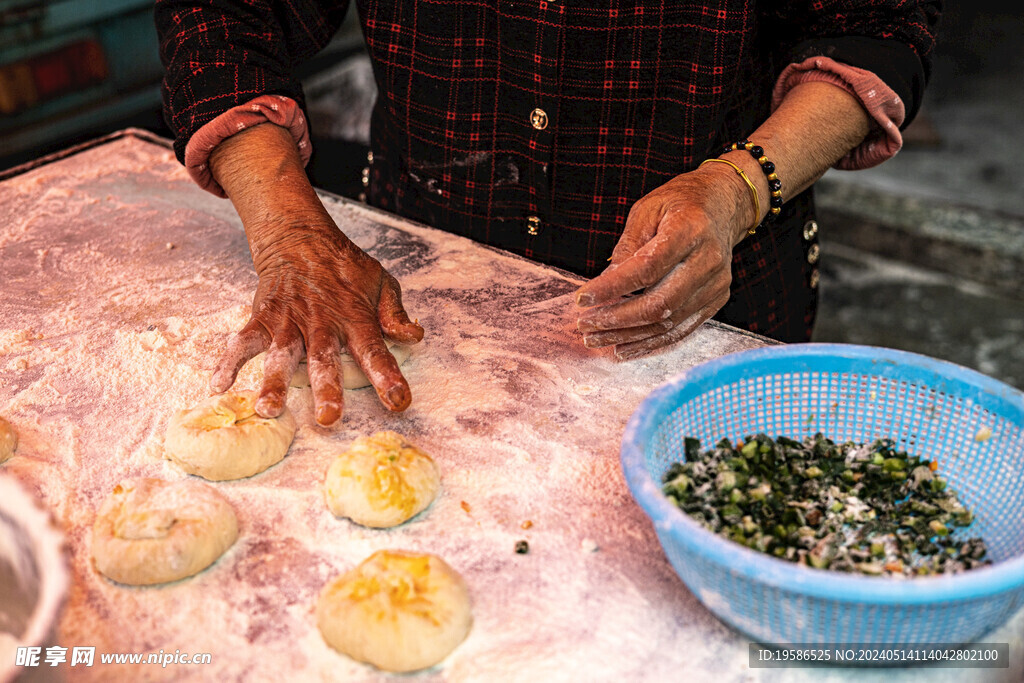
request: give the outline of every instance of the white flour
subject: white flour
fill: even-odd
[[[668,354],[626,363],[584,348],[574,326],[570,295],[578,281],[444,233],[382,218],[361,208],[330,199],[326,204],[341,228],[400,279],[408,311],[428,332],[402,368],[413,389],[413,407],[398,416],[383,409],[372,390],[347,391],[343,421],[329,430],[315,426],[310,389],[290,389],[289,402],[300,428],[286,460],[252,479],[214,484],[237,509],[241,538],[213,567],[193,578],[159,588],[128,588],[105,581],[90,566],[89,533],[96,507],[124,476],[185,477],[162,456],[163,431],[172,412],[208,396],[208,377],[229,334],[244,325],[256,281],[243,233],[230,204],[197,190],[164,148],[127,137],[0,183],[0,406],[22,437],[17,457],[3,466],[53,509],[69,536],[74,584],[60,627],[61,646],[97,646],[97,652],[210,652],[213,662],[188,675],[219,681],[333,680],[368,681],[388,678],[327,648],[314,625],[313,606],[322,584],[382,547],[436,552],[467,578],[476,620],[469,637],[442,665],[411,680],[526,681],[753,680],[757,671],[746,672],[747,641],[712,617],[685,588],[664,557],[648,520],[631,499],[620,471],[618,450],[624,424],[646,393],[673,374],[723,353],[761,344],[750,337],[707,326]],[[332,517],[322,500],[321,485],[329,463],[354,437],[384,429],[396,430],[433,456],[442,472],[442,495],[424,514],[394,530],[369,530]],[[170,681],[187,675],[183,666],[121,665],[117,677]],[[110,680],[111,668],[67,668],[71,680]],[[256,389],[261,368],[248,366],[237,385]],[[528,555],[513,552],[519,539],[530,542]]]

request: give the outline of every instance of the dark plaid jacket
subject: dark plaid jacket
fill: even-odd
[[[370,203],[410,218],[588,276],[603,270],[633,202],[675,175],[690,170],[725,143],[744,137],[769,115],[770,91],[782,67],[817,54],[873,71],[904,99],[910,120],[921,102],[940,2],[900,0],[703,1],[450,0],[374,2],[358,0],[358,10],[379,90],[372,121]],[[344,18],[347,3],[311,0],[156,0],[156,20],[165,67],[164,104],[180,160],[190,135],[222,112],[262,94],[285,94],[302,103],[302,92],[291,72],[328,42]],[[816,237],[802,238],[812,210],[810,195],[788,199],[783,221],[743,242],[735,252],[733,297],[719,319],[791,342],[808,338],[816,303]],[[536,109],[546,116],[546,127],[534,126]]]

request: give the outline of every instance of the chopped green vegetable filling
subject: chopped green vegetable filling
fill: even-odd
[[[892,439],[877,440],[873,444],[835,443],[818,433],[802,442],[779,436],[775,441],[760,433],[735,446],[726,438],[702,453],[699,439],[685,438],[686,462],[671,464],[664,477],[663,493],[682,510],[709,530],[758,551],[812,567],[867,574],[912,576],[960,572],[991,563],[981,538],[964,538],[954,532],[971,524],[974,516],[964,507],[942,477],[935,475],[935,463],[897,450]]]

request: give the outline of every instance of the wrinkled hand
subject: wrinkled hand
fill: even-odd
[[[394,411],[402,411],[411,404],[411,390],[385,343],[382,332],[395,342],[406,344],[421,341],[424,329],[410,320],[403,307],[399,283],[382,266],[343,235],[325,212],[308,217],[302,224],[279,229],[252,231],[262,236],[258,244],[252,244],[253,260],[259,279],[249,323],[232,338],[212,377],[211,388],[218,393],[228,389],[245,363],[265,350],[264,379],[255,410],[263,417],[279,416],[284,407],[290,379],[305,351],[318,423],[325,426],[334,423],[343,413],[343,385],[339,353],[345,346],[374,387],[385,406]]]
[[[630,211],[623,234],[613,252],[609,268],[577,290],[577,305],[582,308],[577,321],[587,347],[615,346],[615,355],[621,359],[634,358],[684,338],[724,306],[730,295],[732,251],[753,221],[753,209],[746,185],[724,164],[709,164],[694,171],[680,175],[637,201]]]

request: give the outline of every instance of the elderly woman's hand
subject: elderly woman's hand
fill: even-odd
[[[224,140],[210,156],[211,171],[235,204],[245,228],[259,280],[248,324],[231,339],[210,381],[213,391],[227,391],[246,362],[265,350],[264,379],[255,410],[264,417],[278,416],[284,408],[289,381],[305,352],[319,425],[333,424],[344,411],[340,350],[345,347],[373,385],[386,408],[401,412],[411,404],[411,391],[382,335],[402,344],[420,342],[424,329],[410,320],[403,307],[399,283],[379,263],[348,239],[338,228],[308,183],[288,131],[269,123]]]
[[[640,356],[686,336],[725,305],[730,295],[732,252],[754,222],[754,209],[748,186],[727,164],[711,163],[675,178],[637,201],[629,213],[623,235],[615,247],[608,269],[578,289],[576,302],[583,310],[579,313],[578,326],[588,347],[615,345],[615,356],[624,359]]]
[[[761,221],[769,209],[769,188],[757,162],[745,151],[733,151],[720,157],[741,167],[758,191],[760,211],[756,217],[753,201],[745,181],[725,163],[708,163],[679,176],[639,200],[633,207],[607,270],[578,289],[576,302],[582,309],[577,323],[588,347],[615,345],[615,355],[624,359],[642,355],[685,337],[724,306],[729,297],[732,251],[750,227]],[[779,107],[749,138],[761,146],[778,170],[786,197],[795,197],[868,135],[870,120],[859,100],[845,89],[824,81],[797,84],[788,92]]]

